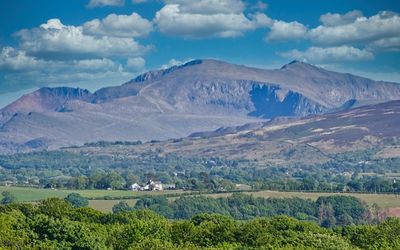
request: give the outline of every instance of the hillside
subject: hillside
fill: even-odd
[[[250,124],[243,126],[224,128],[219,129],[213,132],[195,133],[189,137],[139,145],[124,146],[118,145],[104,147],[100,146],[87,146],[76,148],[68,148],[64,150],[94,155],[104,155],[126,157],[135,157],[148,152],[157,152],[161,156],[169,154],[174,154],[186,157],[204,157],[208,158],[217,157],[228,159],[257,161],[257,165],[281,165],[295,163],[316,164],[334,160],[334,155],[340,153],[373,150],[372,158],[381,159],[400,157],[399,139],[400,135],[398,126],[400,122],[400,101],[392,101],[386,103],[371,105],[334,113],[306,118]]]
[[[304,63],[296,61],[274,70],[256,69],[214,60],[196,60],[164,70],[147,72],[120,86],[104,88],[92,93],[86,90],[67,88],[44,88],[24,96],[15,102],[0,110],[0,153],[8,153],[23,152],[40,149],[56,149],[63,146],[75,145],[102,140],[110,141],[159,140],[183,137],[196,132],[257,122],[263,122],[279,117],[300,117],[347,109],[357,106],[398,99],[400,95],[400,85],[395,83],[379,82],[348,74],[337,73]]]

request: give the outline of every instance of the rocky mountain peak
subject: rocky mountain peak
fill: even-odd
[[[290,70],[297,69],[301,70],[302,69],[314,70],[318,70],[322,69],[314,65],[307,63],[303,61],[295,60],[294,60],[289,63],[282,66],[281,69],[282,70]]]
[[[65,87],[43,87],[33,92],[28,94],[21,97],[21,98],[2,109],[2,113],[12,114],[18,112],[35,112],[54,111],[56,110],[67,101],[76,100],[87,100],[92,96],[91,92],[86,89]]]
[[[156,70],[147,72],[142,74],[138,76],[130,82],[128,83],[137,82],[141,82],[154,80],[159,79],[159,78],[175,71],[181,69],[191,66],[200,64],[204,61],[202,60],[197,59],[188,62],[181,65],[175,65],[166,69]]]

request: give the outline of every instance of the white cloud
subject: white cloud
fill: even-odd
[[[96,36],[84,35],[82,26],[71,26],[63,25],[59,19],[51,19],[46,24],[42,24],[39,28],[21,30],[15,34],[21,40],[21,48],[29,54],[42,58],[59,59],[69,59],[79,57],[98,57],[96,58],[115,56],[135,56],[144,54],[149,49],[141,45],[131,38],[126,38],[107,36]]]
[[[23,51],[10,47],[6,47],[1,49],[0,58],[0,75],[4,73],[4,81],[0,83],[0,89],[4,91],[13,89],[28,88],[34,86],[63,85],[84,84],[88,87],[93,86],[99,86],[99,83],[104,84],[119,84],[133,77],[133,73],[137,73],[143,70],[145,63],[144,58],[129,58],[125,67],[118,62],[106,58],[75,60],[45,60],[36,58],[28,55]]]
[[[310,47],[305,51],[293,50],[286,52],[280,53],[281,56],[291,59],[295,59],[308,62],[315,63],[334,62],[347,61],[368,60],[373,59],[374,55],[370,52],[366,50],[344,45],[343,46],[322,48],[318,47]]]
[[[138,72],[144,70],[145,64],[145,60],[141,57],[138,57],[134,58],[128,58],[126,64],[125,69],[129,71]]]
[[[125,2],[125,0],[90,0],[89,4],[88,2],[88,7],[92,8],[96,7],[111,6],[123,6]]]
[[[270,31],[267,35],[266,40],[287,40],[300,39],[309,40],[315,45],[320,46],[339,46],[343,45],[354,46],[360,46],[372,48],[380,48],[397,49],[399,44],[400,34],[400,16],[396,13],[388,11],[382,11],[373,16],[367,17],[363,16],[360,11],[354,10],[344,14],[331,13],[323,14],[320,18],[322,25],[309,29],[299,22],[287,22],[274,20]]]
[[[355,15],[351,18],[344,18],[348,13],[343,16],[339,16],[336,21],[329,21],[330,26],[321,25],[309,31],[309,37],[315,44],[326,45],[351,44],[364,44],[385,38],[395,37],[399,37],[400,23],[400,16],[396,13],[386,11],[382,11],[375,15],[370,17],[358,16]],[[346,19],[346,23],[342,21]]]
[[[308,31],[306,27],[302,24],[296,21],[292,22],[276,21],[276,20],[272,22],[271,30],[267,36],[267,40],[271,41],[280,40],[300,39],[305,37]]]
[[[94,72],[95,71],[105,71],[109,70],[118,71],[121,66],[117,63],[107,58],[95,59],[71,60],[64,61],[54,60],[48,60],[38,59],[32,56],[27,55],[24,51],[20,50],[10,47],[3,47],[0,56],[0,70],[5,70],[18,72],[23,71],[27,72],[39,70],[44,73],[63,71],[73,72],[86,71]]]
[[[372,50],[376,50],[393,51],[400,51],[400,36],[397,37],[383,38],[375,41],[369,44],[368,45],[367,47]]]
[[[245,7],[244,3],[240,0],[197,0],[193,1],[189,0],[165,0],[167,5],[179,5],[180,12],[191,14],[202,14],[206,15],[219,14],[238,14],[242,13]]]
[[[102,20],[96,19],[86,22],[83,26],[83,30],[84,34],[99,36],[129,37],[143,37],[148,35],[152,31],[153,27],[151,22],[146,19],[141,17],[138,13],[133,13],[130,15],[121,15],[111,14],[106,17]]]
[[[170,59],[168,63],[162,65],[161,68],[162,69],[167,69],[174,66],[181,65],[184,63],[184,62],[177,60],[173,58],[171,59]]]
[[[243,35],[244,32],[258,28],[269,18],[262,14],[253,14],[248,17],[238,11],[244,8],[239,4],[242,1],[231,1],[204,0],[191,4],[183,4],[187,1],[180,0],[178,1],[167,1],[175,3],[165,5],[161,10],[157,12],[153,21],[157,26],[159,31],[168,35],[173,35],[193,38],[212,37],[234,37]],[[198,6],[206,6],[205,3],[208,3],[207,8],[202,9]],[[232,3],[226,8],[225,8],[230,1]],[[214,2],[216,5],[209,5]]]
[[[358,19],[356,18],[363,17],[362,11],[354,10],[342,15],[336,13],[332,14],[333,13],[327,13],[323,15],[321,15],[320,20],[321,23],[325,26],[333,27],[336,26],[348,24],[352,23]]]
[[[120,15],[110,15],[99,21],[99,25],[89,34],[83,26],[64,25],[59,19],[51,19],[37,28],[20,30],[15,35],[19,40],[19,48],[8,47],[0,48],[0,89],[8,91],[37,86],[60,85],[83,84],[88,87],[92,84],[99,86],[100,82],[104,84],[120,83],[133,77],[133,73],[144,71],[145,61],[142,57],[151,47],[143,46],[132,38],[147,35],[151,30],[153,24],[134,13],[128,16]]]
[[[314,45],[305,51],[294,50],[283,53],[278,53],[282,56],[291,58],[304,59],[314,62],[343,61],[356,60],[368,60],[381,51],[400,51],[400,17],[398,13],[387,11],[382,11],[370,17],[366,17],[359,11],[355,10],[344,14],[328,13],[321,16],[320,20],[322,24],[314,28],[308,29],[304,25],[297,22],[287,22],[274,20],[270,31],[267,35],[266,40],[286,40],[301,39],[308,40]]]
[[[42,60],[37,60],[36,58],[25,55],[27,54],[23,51],[17,50],[11,47],[5,47],[1,49],[0,58],[0,69],[7,70],[15,71],[28,70],[36,69],[39,67],[44,65],[44,61]]]

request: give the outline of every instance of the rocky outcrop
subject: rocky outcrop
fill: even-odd
[[[278,117],[286,116],[291,117],[303,117],[309,115],[315,114],[319,114],[327,110],[327,108],[307,98],[301,94],[296,92],[290,91],[286,91],[283,96],[279,97],[279,91],[283,91],[280,87],[275,85],[254,85],[250,92],[251,100],[255,108],[249,115],[268,119],[272,119]]]

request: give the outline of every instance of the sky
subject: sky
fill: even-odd
[[[0,108],[25,94],[45,86],[65,86],[86,88],[93,91],[102,87],[121,84],[145,71],[166,68],[194,59],[213,58],[233,63],[262,68],[278,68],[293,60],[299,60],[332,70],[356,74],[378,80],[400,82],[400,2],[396,0],[309,0],[305,1],[289,0],[121,0],[1,0],[0,5]]]

